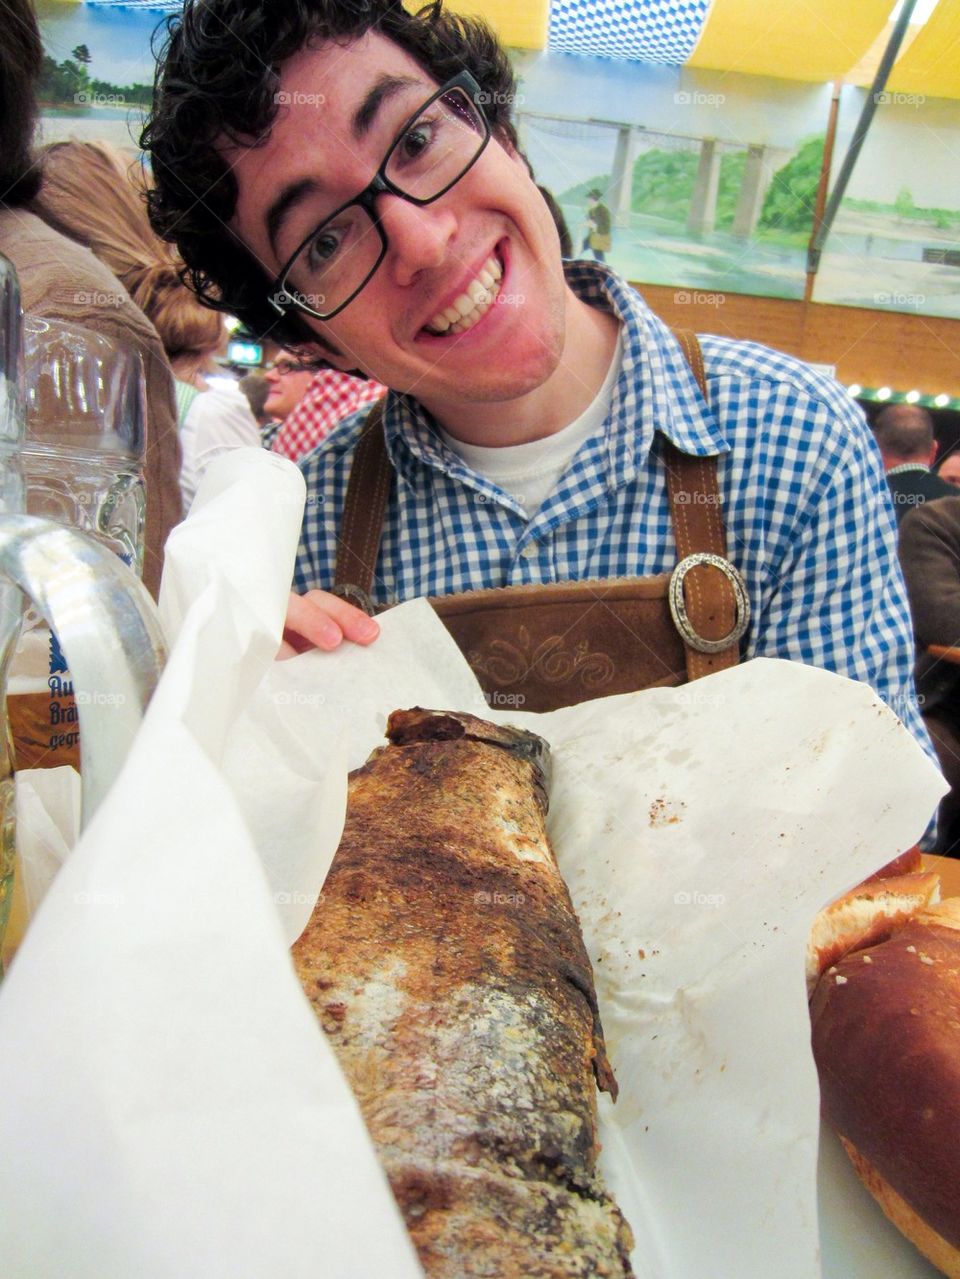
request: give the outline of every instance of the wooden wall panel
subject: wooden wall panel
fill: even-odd
[[[945,393],[960,398],[960,321],[886,311],[827,305],[765,297],[640,284],[636,285],[655,312],[673,326],[757,341],[813,362],[836,365],[840,381],[876,387],[886,384],[898,391],[916,389],[925,394]]]
[[[839,378],[847,383],[854,381],[873,387],[888,385],[895,390],[917,389],[924,394],[946,393],[960,398],[960,321],[895,312],[811,304],[805,308],[803,359],[837,364]]]
[[[735,338],[757,341],[797,356],[801,356],[803,339],[803,309],[801,304],[783,299],[728,293],[714,293],[700,289],[685,289],[639,284],[637,288],[654,311],[673,327],[688,328]]]

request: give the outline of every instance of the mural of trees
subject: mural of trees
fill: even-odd
[[[44,103],[82,106],[94,103],[99,99],[112,99],[123,104],[149,105],[152,97],[152,85],[146,84],[120,86],[91,77],[87,68],[91,61],[91,55],[87,44],[80,44],[73,49],[71,58],[57,63],[49,54],[44,54],[38,89],[39,100]]]
[[[759,221],[760,227],[791,232],[812,232],[815,201],[824,156],[825,136],[819,135],[803,142],[793,157],[775,173],[765,198]]]

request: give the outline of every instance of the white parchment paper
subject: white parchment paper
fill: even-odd
[[[174,655],[122,777],[53,886],[0,993],[0,1254],[15,1258],[14,1275],[223,1275],[417,1276],[419,1271],[352,1101],[284,954],[314,905],[342,828],[346,773],[380,743],[388,711],[412,704],[466,710],[533,728],[552,742],[554,770],[550,827],[592,959],[621,1101],[602,1110],[605,1170],[637,1235],[636,1273],[666,1279],[721,1275],[745,1279],[820,1274],[816,1204],[817,1100],[802,975],[806,933],[816,910],[918,838],[944,786],[938,774],[893,715],[864,687],[811,668],[761,660],[686,687],[612,698],[542,716],[490,712],[465,662],[426,603],[407,604],[384,616],[376,644],[274,664],[302,499],[300,475],[277,458],[239,451],[211,467],[191,517],[173,536],[162,603]]]

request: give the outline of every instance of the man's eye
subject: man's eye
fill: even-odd
[[[341,236],[337,231],[331,228],[323,228],[308,245],[306,252],[307,259],[311,267],[322,267],[328,264],[339,250],[341,243]]]
[[[404,134],[397,149],[401,158],[410,159],[417,159],[431,144],[434,137],[435,125],[426,119],[420,119]]]

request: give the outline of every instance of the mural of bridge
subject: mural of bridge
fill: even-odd
[[[631,185],[633,169],[639,151],[644,145],[665,144],[670,148],[685,149],[699,148],[699,160],[686,228],[691,236],[709,235],[715,228],[721,157],[724,151],[747,151],[744,172],[731,233],[740,238],[750,237],[756,228],[772,176],[791,154],[790,150],[761,143],[734,143],[710,137],[658,130],[647,130],[643,125],[611,119],[573,117],[522,110],[516,115],[521,135],[525,122],[564,134],[584,128],[612,130],[616,133],[610,181],[605,199],[616,225],[626,225],[631,211]]]

